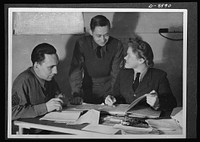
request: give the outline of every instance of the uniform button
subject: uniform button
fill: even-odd
[[[136,94],[133,95],[136,97]]]

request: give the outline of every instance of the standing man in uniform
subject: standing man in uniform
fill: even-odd
[[[105,16],[101,15],[97,15],[91,19],[90,26],[90,35],[82,37],[76,41],[73,55],[69,74],[70,78],[70,83],[72,91],[72,95],[73,97],[71,101],[72,104],[80,104],[83,102],[97,104],[104,102],[105,97],[112,92],[114,83],[117,75],[120,69],[120,66],[123,60],[123,46],[120,40],[113,37],[109,36],[109,32],[111,27],[110,22]]]

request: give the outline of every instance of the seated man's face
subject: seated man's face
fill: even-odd
[[[95,27],[94,31],[90,31],[92,32],[90,33],[93,37],[94,41],[100,46],[104,46],[108,41],[109,37],[109,27],[107,26],[99,26]]]
[[[40,78],[47,81],[51,81],[55,74],[56,76],[57,72],[57,65],[59,61],[58,62],[58,58],[57,54],[45,54],[45,58],[43,62],[39,63],[35,63],[37,64],[36,67],[36,73],[39,77]]]

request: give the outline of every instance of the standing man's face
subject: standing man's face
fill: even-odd
[[[103,46],[108,42],[109,38],[109,27],[107,26],[96,26],[94,30],[95,31],[90,31],[90,33],[93,37],[94,41],[100,46]]]
[[[53,77],[57,74],[57,65],[59,61],[58,62],[58,58],[57,54],[45,54],[45,58],[43,62],[39,63],[36,62],[34,66],[35,66],[35,69],[36,73],[38,76],[40,78],[47,81],[51,81]]]

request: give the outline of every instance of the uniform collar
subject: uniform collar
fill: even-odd
[[[97,44],[96,43],[92,37],[92,46],[95,51],[99,45]],[[103,51],[105,51],[106,53],[107,49],[107,45],[108,41],[104,46],[102,46]]]
[[[140,76],[139,81],[142,81],[143,77],[144,77],[148,70],[148,66],[146,69],[140,72]],[[137,73],[139,73],[134,71],[134,79],[136,76]]]

